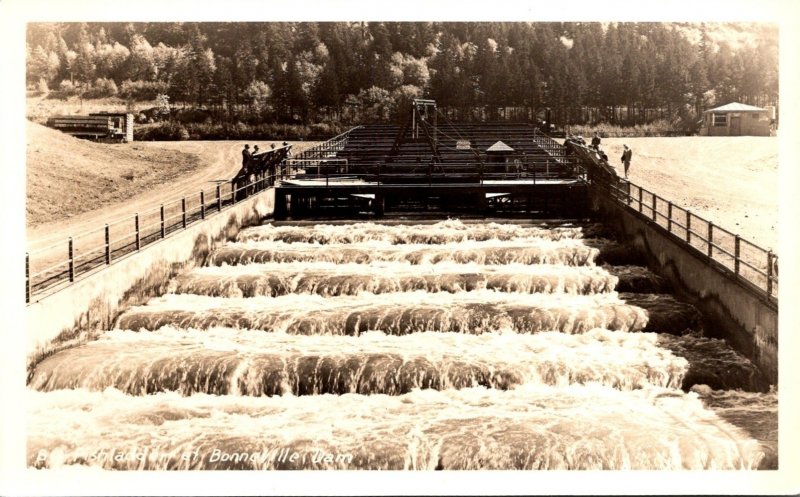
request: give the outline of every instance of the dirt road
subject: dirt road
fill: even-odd
[[[213,189],[217,180],[230,180],[241,166],[241,153],[242,141],[182,141],[180,142],[135,142],[136,147],[143,149],[168,149],[197,155],[205,166],[193,173],[153,188],[121,202],[82,213],[65,221],[51,222],[28,228],[27,233],[27,244],[30,250],[65,240],[69,237],[100,228],[106,223],[110,224],[115,220],[132,217],[135,213],[156,207],[162,202],[178,199],[185,195],[196,194],[201,190]],[[311,145],[315,142],[291,142],[295,153]]]

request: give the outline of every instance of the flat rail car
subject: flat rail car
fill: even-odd
[[[133,142],[133,114],[127,113],[94,113],[87,116],[54,116],[48,119],[47,125],[52,128],[76,137],[106,142]]]

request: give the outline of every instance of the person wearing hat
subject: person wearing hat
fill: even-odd
[[[249,144],[244,144],[244,148],[242,151],[242,167],[244,168],[248,168],[252,157]]]
[[[248,182],[251,184],[260,179],[260,163],[259,158],[255,156],[259,153],[259,149],[258,145],[254,145],[252,155],[252,163],[251,167],[249,171]]]
[[[247,196],[247,191],[242,189],[247,185],[251,169],[252,157],[249,144],[245,144],[242,153],[242,166],[234,179],[234,187],[236,191],[235,197],[238,199],[243,198]]]
[[[624,174],[626,179],[628,178],[628,174],[632,155],[632,150],[625,144],[623,145],[624,149],[621,157],[621,161],[624,166]]]

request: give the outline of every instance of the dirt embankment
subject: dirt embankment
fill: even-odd
[[[196,153],[185,153],[178,150],[149,147],[135,143],[127,144],[104,144],[79,139],[28,121],[26,128],[27,196],[26,214],[28,226],[32,227],[68,219],[82,213],[127,200],[160,184],[172,182],[177,178],[191,174],[207,165]]]
[[[29,246],[47,245],[52,240],[63,240],[78,233],[101,228],[105,224],[156,207],[161,203],[178,199],[186,195],[196,194],[201,190],[212,191],[218,181],[229,181],[241,166],[241,149],[244,142],[226,141],[135,142],[124,144],[105,144],[81,140],[36,124],[27,122],[27,238]],[[317,142],[290,142],[296,154]],[[271,141],[249,141],[251,146],[258,143],[262,149],[267,149]]]

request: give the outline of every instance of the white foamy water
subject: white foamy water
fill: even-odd
[[[592,265],[599,252],[598,248],[588,246],[580,239],[551,240],[535,238],[527,241],[473,241],[435,245],[416,244],[398,245],[376,239],[357,244],[338,244],[322,245],[307,243],[288,243],[280,241],[253,241],[232,243],[215,251],[209,258],[210,265],[229,265],[274,262],[283,263],[320,261],[337,263],[369,263],[375,261],[395,261],[416,264],[436,264],[441,262],[472,263],[484,265],[511,264],[560,264],[573,266]]]
[[[239,266],[205,267],[177,277],[171,288],[173,292],[228,297],[277,296],[289,294],[316,294],[326,296],[355,295],[364,292],[378,294],[416,291],[457,293],[484,289],[508,292],[537,293],[562,293],[589,294],[613,291],[619,279],[600,267],[588,266],[534,265],[513,264],[497,266],[485,266],[447,262],[437,264],[415,265],[406,262],[378,261],[367,264],[318,262],[306,262],[250,264]]]
[[[185,395],[196,393],[259,395],[343,393],[398,394],[421,388],[447,389],[480,386],[505,389],[524,384],[568,385],[572,383],[600,383],[624,390],[650,386],[679,387],[688,368],[687,361],[658,346],[656,334],[614,332],[597,328],[579,336],[550,332],[532,335],[490,333],[466,337],[445,333],[420,333],[398,337],[376,332],[366,333],[359,337],[299,336],[217,328],[203,331],[190,329],[163,328],[151,333],[138,333],[116,330],[93,342],[48,358],[39,365],[30,385],[39,390],[82,388],[97,390],[114,387],[131,394],[141,395],[163,391],[178,391]]]
[[[192,270],[169,281],[167,294],[126,310],[98,340],[52,354],[37,365],[30,376],[28,465],[45,469],[65,466],[119,469],[752,469],[777,463],[771,432],[742,426],[741,404],[769,413],[761,401],[728,401],[705,386],[687,394],[679,390],[702,382],[726,388],[762,388],[757,369],[723,343],[693,335],[670,337],[641,330],[680,334],[698,327],[697,309],[668,295],[616,293],[619,278],[594,264],[599,255],[623,265],[629,251],[614,242],[588,239],[601,231],[596,225],[560,226],[449,222],[387,226],[373,223],[306,226],[263,226],[242,230],[236,240],[210,253],[207,267]],[[625,267],[626,291],[664,286],[644,270]]]
[[[514,331],[524,333],[543,331],[559,331],[567,333],[581,333],[594,328],[631,331],[643,330],[648,320],[647,313],[641,308],[625,304],[613,293],[586,295],[509,293],[482,290],[474,292],[454,293],[401,292],[382,295],[366,294],[328,298],[315,295],[288,295],[279,297],[223,298],[189,295],[169,295],[151,300],[147,305],[132,308],[119,318],[117,328],[155,330],[165,325],[206,329],[215,326],[256,329],[294,334],[319,334],[350,335],[370,331],[381,331],[391,334],[404,334],[425,331],[480,333],[495,331]]]
[[[420,244],[431,245],[472,241],[545,239],[554,240],[583,237],[584,228],[579,226],[564,226],[550,227],[546,225],[523,226],[512,224],[488,223],[464,223],[458,220],[448,220],[433,224],[387,225],[368,222],[352,224],[318,224],[311,226],[275,226],[268,224],[243,230],[237,236],[237,241],[276,241],[327,244],[346,244],[382,241],[394,244]],[[589,230],[597,230],[597,226],[588,226]]]
[[[380,469],[754,469],[765,454],[758,443],[702,406],[696,396],[673,390],[651,389],[625,392],[601,386],[553,387],[527,385],[510,391],[479,388],[440,391],[420,390],[399,396],[369,395],[254,397],[160,394],[132,398],[113,389],[101,393],[73,390],[31,394],[28,454],[29,465],[42,467],[83,464],[122,469],[300,469],[305,468]]]

